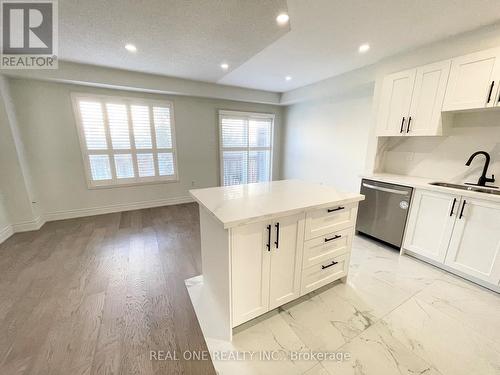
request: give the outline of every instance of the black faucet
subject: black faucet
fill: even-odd
[[[470,165],[472,161],[476,156],[481,154],[485,156],[486,159],[485,162],[482,174],[479,179],[477,183],[478,184],[474,184],[468,183],[469,185],[486,186],[487,181],[488,182],[494,182],[495,180],[494,176],[493,174],[491,178],[486,177],[486,176],[490,161],[490,156],[487,152],[483,151],[477,151],[471,155],[469,159],[466,163],[465,166],[470,166]]]

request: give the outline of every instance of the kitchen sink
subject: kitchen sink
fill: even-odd
[[[431,185],[457,189],[463,190],[472,191],[489,194],[500,195],[500,190],[493,190],[497,188],[495,187],[488,187],[470,186],[441,182],[433,182],[429,184]]]

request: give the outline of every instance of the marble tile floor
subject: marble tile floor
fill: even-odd
[[[321,374],[344,375],[441,374],[445,375],[500,374],[500,295],[482,288],[408,256],[399,256],[399,252],[364,237],[357,236],[354,241],[347,283],[333,283],[237,328],[232,342],[205,338],[211,353],[226,353],[265,352],[278,353],[274,361],[257,357],[233,360],[212,357],[218,374]],[[297,358],[297,352],[335,353],[350,357],[342,361],[326,358]]]

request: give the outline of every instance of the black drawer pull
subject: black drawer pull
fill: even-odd
[[[333,209],[328,209],[327,212],[329,213],[345,209],[345,207],[340,206],[340,207]]]
[[[276,249],[280,248],[279,247],[279,236],[280,226],[279,222],[275,224],[276,232],[276,241],[274,242],[276,246]]]
[[[461,211],[460,212],[459,219],[462,219],[464,211],[465,206],[467,202],[466,201],[465,199],[464,199]]]
[[[404,127],[405,117],[403,117],[402,120],[401,124],[400,133],[403,133]]]
[[[335,265],[339,263],[335,261],[332,261],[332,263],[325,266],[325,265],[320,266],[323,268],[321,269],[325,269]]]
[[[411,115],[408,120],[407,128],[406,133],[409,133],[410,129],[411,119],[412,121]]]
[[[335,235],[334,237],[328,238],[324,238],[324,242],[328,242],[336,239],[341,238],[341,235]]]
[[[457,200],[458,199],[454,198],[451,210],[449,216],[451,217],[453,214],[455,206]]]
[[[493,81],[492,80],[490,87],[489,93],[488,96],[487,101],[486,103],[488,104],[490,102],[492,93],[494,86],[495,82]]]
[[[268,250],[269,251],[270,251],[271,243],[271,225],[269,225],[267,226],[268,236],[268,240],[266,246]]]

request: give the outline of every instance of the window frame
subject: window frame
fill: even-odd
[[[270,151],[269,170],[269,182],[273,180],[274,150],[274,131],[276,114],[272,113],[258,112],[253,112],[233,110],[228,110],[218,109],[218,131],[219,135],[218,139],[219,143],[219,186],[224,187],[224,164],[223,151],[247,151],[247,161],[250,151],[268,150]],[[250,138],[247,135],[247,147],[232,147],[224,148],[222,138],[222,117],[230,117],[250,119],[250,118],[263,119],[271,119],[270,140],[270,147],[250,147],[248,143]],[[227,185],[230,186],[239,186],[237,185]]]
[[[114,95],[108,95],[79,92],[72,92],[71,97],[82,158],[83,166],[88,189],[93,189],[114,188],[166,183],[179,182],[175,120],[174,103],[170,100],[149,99],[137,97]],[[88,150],[82,120],[79,103],[80,100],[85,100],[94,102],[99,101],[102,107],[105,134],[107,146],[106,150]],[[112,145],[107,112],[105,107],[106,103],[113,104],[123,104],[127,106],[127,118],[129,133],[130,145],[130,149],[114,150]],[[152,147],[151,149],[137,149],[135,146],[135,140],[133,130],[132,117],[130,109],[130,105],[144,105],[148,106],[149,112]],[[153,106],[168,107],[170,115],[170,124],[172,148],[157,148],[155,126],[154,128]],[[89,154],[96,155],[108,155],[112,178],[109,180],[93,181],[89,158]],[[116,169],[114,160],[114,156],[120,154],[132,154],[134,173],[137,177],[127,178],[120,179],[116,178]],[[138,177],[138,174],[137,153],[152,153],[154,162],[155,172],[158,176],[148,177]],[[158,166],[158,154],[164,150],[173,154],[174,174],[166,176],[159,176]]]

